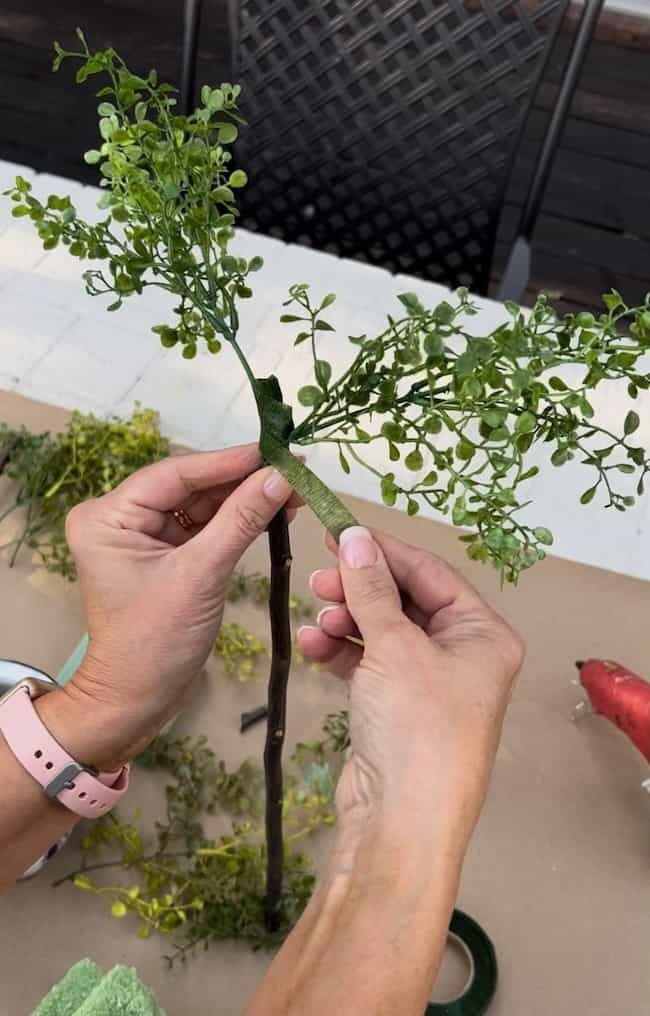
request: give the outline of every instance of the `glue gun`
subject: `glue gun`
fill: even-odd
[[[576,666],[579,672],[579,682],[586,691],[592,711],[607,718],[621,730],[650,764],[650,683],[644,679],[615,662],[607,660],[590,659],[586,661],[577,661]],[[576,718],[584,714],[586,708],[584,703],[576,708]]]

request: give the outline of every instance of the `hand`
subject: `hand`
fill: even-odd
[[[336,799],[342,819],[356,811],[434,813],[438,807],[459,815],[461,840],[468,839],[480,811],[513,684],[523,658],[523,642],[464,579],[440,559],[389,536],[356,527],[343,532],[338,551],[338,567],[319,571],[312,576],[313,593],[334,604],[320,613],[318,627],[304,627],[298,637],[305,656],[325,664],[336,675],[349,682],[352,756],[344,768]]]
[[[293,514],[297,500],[290,501],[291,487],[272,469],[261,469],[257,447],[250,445],[220,451],[172,457],[140,470],[106,496],[77,506],[68,516],[67,537],[78,568],[82,600],[90,638],[88,652],[77,674],[65,689],[66,703],[56,705],[59,716],[73,709],[83,726],[100,717],[92,734],[93,758],[82,757],[100,768],[114,768],[143,749],[186,701],[212,648],[221,622],[228,581],[242,554],[285,503]],[[186,532],[171,511],[183,507],[192,523]],[[55,720],[63,744],[73,753],[69,737]],[[41,710],[54,709],[53,695],[43,698]]]

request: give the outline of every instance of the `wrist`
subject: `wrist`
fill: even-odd
[[[131,761],[145,747],[149,739],[142,739],[138,742],[124,719],[124,711],[115,709],[94,699],[85,692],[82,684],[71,681],[68,685],[58,688],[37,700],[34,706],[46,728],[67,752],[79,763],[101,772],[115,772]]]

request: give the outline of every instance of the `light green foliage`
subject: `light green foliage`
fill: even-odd
[[[16,492],[1,518],[6,517],[17,509],[23,509],[20,535],[8,545],[12,550],[10,562],[14,563],[21,548],[26,547],[37,553],[47,569],[70,579],[75,579],[75,568],[65,537],[65,520],[69,511],[80,502],[103,494],[111,490],[134,471],[169,454],[169,441],[160,433],[158,417],[154,411],[137,406],[129,420],[101,419],[91,414],[73,413],[65,430],[58,434],[49,433],[33,434],[24,429],[14,431],[0,424],[0,448],[17,439],[4,473],[17,484]]]
[[[73,53],[56,46],[55,70],[69,57],[79,61],[78,82],[100,73],[109,83],[98,92],[100,140],[85,158],[100,169],[106,218],[92,227],[80,220],[68,197],[50,196],[44,205],[20,176],[10,192],[15,215],[31,217],[47,250],[62,242],[74,256],[103,260],[105,267],[85,272],[87,292],[113,294],[112,310],[147,286],[158,286],[178,296],[175,322],[154,326],[163,344],[192,359],[201,345],[216,353],[223,339],[236,354],[253,390],[261,421],[260,447],[266,461],[278,467],[335,535],[354,521],[334,494],[288,452],[289,444],[335,443],[344,472],[356,461],[375,471],[384,502],[415,515],[424,502],[472,531],[462,538],[472,559],[493,562],[506,580],[516,581],[520,572],[542,558],[553,537],[545,527],[522,521],[526,481],[538,472],[526,454],[542,442],[554,467],[577,459],[592,469],[595,479],[580,498],[585,505],[604,490],[608,505],[621,512],[634,503],[633,494],[620,492],[614,481],[618,473],[638,473],[636,492],[641,495],[649,466],[645,451],[631,440],[641,421],[632,410],[619,431],[600,426],[588,397],[590,392],[609,379],[625,385],[632,400],[650,383],[641,359],[650,349],[650,293],[641,307],[629,308],[615,291],[604,296],[605,313],[558,316],[542,295],[528,316],[510,301],[504,307],[505,323],[486,335],[474,335],[466,321],[475,311],[466,289],[428,309],[413,292],[400,295],[402,309],[379,335],[349,337],[356,350],[347,369],[336,379],[326,353],[333,329],[325,314],[335,294],[314,302],[304,282],[291,287],[282,320],[297,327],[294,343],[310,342],[315,382],[300,389],[297,402],[309,411],[296,427],[276,378],[258,379],[238,341],[238,301],[252,296],[249,275],[262,266],[262,258],[242,259],[227,253],[237,213],[236,193],[246,182],[246,174],[232,166],[231,146],[243,121],[237,111],[239,85],[203,86],[200,107],[188,117],[176,114],[172,87],[159,83],[155,70],[144,77],[132,74],[112,48],[91,54],[80,31],[80,49]],[[364,446],[379,440],[389,463],[401,463],[413,478],[399,479],[397,467],[378,468],[364,461]],[[569,383],[559,375],[565,367],[581,368],[581,381]]]
[[[390,319],[381,335],[348,337],[358,352],[342,375],[332,380],[329,368],[323,375],[319,336],[314,324],[323,309],[323,301],[313,309],[307,285],[292,288],[292,301],[309,330],[298,334],[296,343],[311,338],[317,386],[309,385],[299,391],[299,401],[312,409],[291,435],[294,444],[336,443],[342,466],[348,472],[351,459],[376,473],[385,505],[404,504],[409,514],[416,514],[422,501],[451,517],[454,524],[476,530],[462,537],[473,560],[492,560],[506,580],[516,580],[519,572],[544,557],[553,535],[544,527],[522,522],[519,511],[526,505],[525,483],[539,471],[526,460],[528,451],[542,442],[554,467],[577,460],[595,472],[595,481],[580,499],[586,504],[602,489],[610,506],[621,512],[634,504],[634,497],[617,491],[616,475],[637,473],[636,492],[641,496],[650,463],[645,449],[632,439],[641,422],[633,410],[624,419],[622,436],[597,422],[588,394],[606,381],[625,383],[631,399],[650,386],[645,359],[650,351],[650,293],[643,307],[629,309],[617,292],[604,296],[605,310],[598,318],[586,314],[559,316],[541,295],[528,315],[509,303],[510,321],[484,336],[471,331],[471,318],[476,311],[466,290],[458,289],[453,300],[426,309],[413,293],[400,296],[406,315]],[[367,445],[380,441],[390,461],[402,462],[407,470],[420,474],[410,482],[398,481],[395,470],[378,471],[363,457]],[[582,377],[573,383],[563,381],[556,372],[578,366]],[[294,322],[299,315],[284,314],[284,320]]]
[[[325,719],[322,740],[296,747],[288,777],[284,809],[286,833],[282,924],[276,933],[267,932],[264,915],[266,857],[262,821],[262,770],[248,759],[232,772],[215,755],[204,738],[158,736],[142,759],[148,767],[165,770],[170,776],[166,789],[166,815],[146,832],[134,820],[126,821],[113,814],[95,821],[81,843],[86,855],[83,868],[67,877],[78,888],[105,898],[111,915],[118,920],[130,916],[137,918],[140,938],[156,933],[171,937],[170,963],[197,946],[228,938],[242,939],[256,946],[274,944],[282,940],[299,917],[313,891],[314,873],[310,861],[293,844],[335,822],[334,795],[344,713]],[[214,841],[204,832],[204,819],[219,810],[232,817],[231,830]],[[125,871],[125,884],[98,885],[92,876],[95,870],[114,867]]]
[[[215,645],[214,652],[221,660],[224,671],[228,674],[236,674],[240,681],[244,682],[256,676],[258,664],[269,657],[268,651],[264,643],[240,624],[234,622],[222,624]]]

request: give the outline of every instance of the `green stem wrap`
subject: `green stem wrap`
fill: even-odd
[[[294,428],[291,410],[282,400],[282,393],[277,379],[273,376],[263,379],[256,379],[255,392],[261,423],[260,449],[265,462],[275,467],[287,480],[338,543],[340,534],[346,529],[359,523],[338,497],[301,461],[290,452],[289,445]]]

